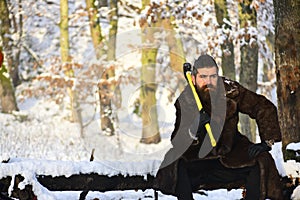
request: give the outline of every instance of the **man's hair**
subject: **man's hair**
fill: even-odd
[[[218,70],[218,67],[215,60],[209,55],[205,54],[200,56],[199,56],[197,60],[194,63],[193,69],[193,73],[195,76],[198,72],[197,69],[207,67],[216,67]]]

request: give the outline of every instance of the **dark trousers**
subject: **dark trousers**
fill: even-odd
[[[204,160],[187,162],[183,160],[180,160],[178,166],[178,173],[176,189],[176,195],[179,200],[193,200],[192,192],[198,189],[199,185],[204,184],[218,184],[222,183],[224,184],[242,180],[246,182],[246,200],[258,200],[260,193],[260,176],[259,169],[258,165],[251,167],[238,168],[234,169],[224,167],[220,162],[221,161],[214,159],[216,160]]]

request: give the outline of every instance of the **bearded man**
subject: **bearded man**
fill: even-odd
[[[199,112],[191,87],[187,86],[175,102],[176,114],[175,128],[171,136],[171,142],[173,146],[166,154],[156,177],[155,187],[159,188],[163,193],[175,195],[180,200],[189,200],[193,199],[192,192],[196,191],[201,188],[208,189],[226,188],[229,189],[245,186],[246,192],[245,199],[250,200],[263,200],[267,198],[274,200],[279,200],[283,199],[282,188],[280,182],[280,177],[273,159],[269,152],[274,142],[281,142],[281,134],[278,121],[277,110],[275,106],[265,97],[249,90],[242,86],[237,82],[218,75],[218,67],[214,59],[210,56],[205,54],[200,56],[195,62],[192,71],[192,81],[203,107]],[[246,114],[255,119],[258,126],[259,134],[261,142],[256,144],[252,143],[247,137],[238,131],[239,112]],[[205,126],[206,123],[210,123],[212,132],[217,142],[215,148],[211,144]]]

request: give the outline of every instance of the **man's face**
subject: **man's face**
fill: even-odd
[[[193,82],[197,89],[203,92],[215,92],[217,88],[218,76],[218,74],[217,67],[205,67],[203,68],[198,68],[197,71],[198,73],[194,76],[192,76],[192,78]]]

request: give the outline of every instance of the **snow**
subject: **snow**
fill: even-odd
[[[158,83],[157,108],[159,113],[160,133],[162,140],[159,144],[146,145],[139,142],[141,135],[141,120],[132,112],[134,102],[139,95],[138,91],[141,85],[134,82],[120,85],[124,91],[122,105],[114,114],[118,116],[117,133],[113,136],[106,136],[100,129],[99,108],[94,109],[86,105],[82,106],[84,122],[91,121],[90,125],[84,128],[83,137],[81,134],[79,125],[68,121],[69,109],[64,105],[59,105],[41,95],[37,98],[23,96],[22,91],[28,87],[33,87],[42,83],[33,80],[29,85],[23,84],[16,88],[16,92],[20,111],[9,114],[0,113],[0,161],[10,161],[6,163],[0,163],[0,177],[14,176],[19,173],[26,179],[19,185],[20,189],[27,184],[32,184],[34,192],[40,200],[60,200],[79,199],[80,192],[70,191],[50,191],[37,182],[35,175],[39,174],[57,176],[93,172],[110,176],[121,174],[125,176],[136,175],[155,174],[165,154],[171,146],[169,139],[174,126],[175,114],[173,103],[167,100],[172,92],[176,98],[180,92],[172,84]],[[22,4],[24,10],[27,15],[24,19],[24,31],[22,37],[18,34],[11,35],[15,44],[21,38],[23,47],[32,53],[30,57],[26,51],[22,51],[20,68],[23,79],[30,79],[38,74],[49,75],[53,76],[51,69],[60,64],[56,59],[59,55],[59,29],[57,25],[59,21],[59,1],[53,1],[53,4],[48,4],[43,0],[27,1]],[[178,2],[173,5],[186,6],[195,9],[187,11],[179,7],[181,14],[189,16],[184,23],[178,23],[179,37],[183,37],[186,43],[185,49],[189,49],[186,61],[192,62],[196,55],[207,50],[220,57],[222,52],[219,46],[225,39],[224,35],[219,36],[219,33],[230,30],[215,30],[216,20],[211,14],[213,10],[213,5],[206,1],[199,2],[194,0],[187,2]],[[125,13],[134,18],[120,18],[116,65],[122,65],[123,69],[119,69],[118,76],[124,76],[135,73],[141,64],[136,60],[140,60],[140,50],[143,48],[140,35],[142,31],[132,25],[141,16],[133,16],[133,13]],[[74,63],[89,64],[94,61],[91,57],[94,52],[89,35],[89,27],[85,16],[84,1],[69,1],[70,13],[70,33],[71,55],[76,55],[73,59]],[[261,47],[261,56],[273,65],[273,56],[265,45],[266,35],[274,32],[274,18],[266,8],[271,8],[272,1],[268,0],[260,9],[266,9],[261,12],[258,29],[249,29],[254,36],[259,31],[258,43]],[[150,189],[144,191],[138,190],[98,192],[94,191],[89,192],[86,199],[92,199],[96,198],[105,200],[120,199],[132,200],[141,199],[153,199],[154,191]],[[281,147],[281,143],[276,143],[271,152],[281,175],[299,177],[300,164],[294,161],[283,162]],[[195,200],[217,200],[240,199],[242,195],[242,190],[230,190],[221,189],[212,191],[204,191],[206,195],[194,194]],[[173,78],[174,72],[162,64],[169,63],[169,58],[164,54],[169,50],[162,48],[159,57],[160,62],[158,78],[163,73]],[[33,70],[30,65],[32,57],[43,60],[42,69]],[[237,37],[243,30],[236,31],[236,22],[230,21],[234,31],[230,35]],[[159,200],[172,200],[177,198],[159,193]],[[287,149],[300,150],[299,143],[288,144]],[[200,23],[193,21],[193,11],[203,18]],[[103,33],[108,34],[107,21],[102,18]],[[293,195],[293,199],[300,199],[300,189],[298,186]],[[106,8],[101,8],[100,12],[103,16],[110,11]],[[92,163],[89,160],[93,149],[95,158]],[[129,2],[140,6],[140,1],[136,0]],[[167,30],[160,37],[170,34]],[[208,43],[217,49],[209,49]],[[61,97],[66,103],[69,99]],[[145,14],[147,10],[143,10],[141,15]],[[152,0],[158,3],[164,1]],[[13,6],[15,12],[18,6]],[[209,22],[209,26],[205,26],[206,22]],[[180,17],[177,21],[183,21]],[[97,97],[91,97],[97,101]]]
[[[26,179],[19,186],[20,188],[27,184],[32,184],[34,193],[42,200],[58,199],[56,200],[78,199],[80,192],[58,191],[53,192],[48,190],[38,183],[35,177],[36,174],[59,176],[64,175],[67,177],[73,174],[97,172],[96,173],[110,176],[121,174],[125,176],[132,175],[136,175],[155,174],[160,164],[163,155],[160,151],[166,148],[168,137],[163,137],[163,141],[159,144],[152,148],[138,143],[139,139],[135,135],[128,136],[124,134],[119,137],[129,140],[136,141],[129,146],[122,145],[122,152],[115,156],[112,150],[113,149],[115,137],[100,136],[106,140],[96,140],[98,146],[103,147],[106,145],[111,144],[110,148],[100,148],[105,151],[98,155],[95,151],[95,161],[89,163],[90,151],[87,141],[90,138],[81,138],[76,124],[71,123],[66,120],[64,114],[54,102],[40,101],[36,99],[31,99],[20,104],[21,111],[11,115],[7,114],[0,114],[1,155],[0,160],[6,160],[10,159],[8,163],[1,163],[0,177],[13,176],[19,173]],[[87,199],[99,198],[100,199],[118,199],[121,197],[124,199],[151,199],[154,193],[154,190],[136,191],[128,190],[130,191],[91,192],[88,194]],[[229,192],[225,190],[208,191],[206,196],[194,194],[196,199],[218,199],[239,198],[241,191],[235,190]],[[159,199],[176,199],[173,197],[159,193]],[[153,152],[158,152],[161,158],[155,158]],[[101,159],[104,154],[106,159]],[[134,157],[136,161],[131,161]]]
[[[0,144],[1,150],[0,160],[8,160],[10,157],[9,163],[1,163],[0,177],[13,176],[19,173],[26,178],[19,187],[29,184],[33,184],[33,190],[40,200],[52,200],[78,199],[80,192],[68,191],[49,191],[36,181],[35,175],[39,174],[57,176],[65,175],[67,177],[73,174],[86,173],[94,172],[110,176],[121,174],[125,176],[132,175],[136,175],[155,174],[160,164],[164,154],[170,147],[168,133],[173,129],[173,120],[174,110],[171,109],[171,105],[160,108],[165,115],[162,119],[166,122],[163,127],[162,136],[162,142],[156,145],[144,145],[139,142],[139,128],[135,119],[128,117],[130,112],[127,111],[123,113],[121,108],[121,114],[128,116],[120,117],[120,127],[133,126],[136,128],[123,129],[118,136],[106,136],[99,133],[97,119],[85,132],[85,137],[80,137],[79,127],[75,124],[69,122],[66,118],[67,112],[54,102],[36,99],[29,99],[22,103],[19,103],[21,111],[10,114],[0,114],[0,132],[1,140]],[[153,190],[150,189],[145,191],[123,191],[91,192],[88,194],[87,199],[99,198],[100,199],[152,199],[154,194]],[[294,177],[299,177],[300,165],[294,161],[283,162],[281,150],[281,143],[276,143],[271,152],[276,162],[277,168],[282,175],[290,175]],[[206,199],[237,199],[241,198],[242,190],[234,190],[228,191],[224,189],[211,191],[204,191],[207,195],[194,194],[195,200]],[[89,163],[89,159],[92,148],[96,148],[95,157],[95,161]],[[159,192],[159,199],[163,200],[170,199],[175,199],[175,197],[163,194]],[[294,196],[298,196],[299,191],[296,190]],[[128,130],[135,130],[128,134]],[[120,144],[116,145],[118,140]]]
[[[300,200],[300,186],[298,186],[293,192],[293,193],[291,197],[292,200]]]
[[[295,151],[300,150],[300,143],[292,143],[288,144],[286,148],[290,150],[294,150]]]

